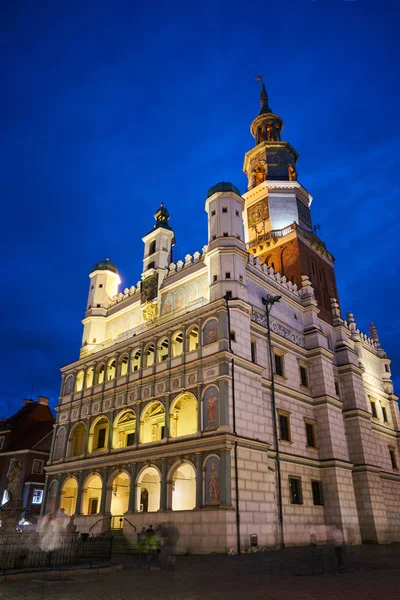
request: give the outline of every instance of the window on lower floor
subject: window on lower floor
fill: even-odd
[[[398,468],[396,453],[395,448],[393,447],[389,447],[389,451],[392,467],[393,469],[397,470]]]
[[[305,420],[305,425],[307,445],[307,446],[312,448],[316,448],[316,426],[314,422]]]
[[[323,490],[322,483],[321,481],[317,481],[313,480],[315,481],[311,481],[312,491],[313,500],[313,504],[316,506],[323,506],[324,504]]]
[[[43,490],[41,489],[34,489],[33,491],[32,500],[32,504],[41,504],[43,499]]]
[[[289,477],[289,481],[290,499],[291,504],[296,504],[300,505],[303,504],[303,499],[301,481],[301,477]]]
[[[93,515],[97,514],[98,510],[98,498],[89,498],[88,507],[88,513],[89,515]]]
[[[291,441],[290,436],[290,417],[289,413],[278,411],[279,436],[281,441]]]
[[[374,400],[370,398],[370,403],[372,415],[373,418],[377,418],[377,412],[375,400]]]
[[[251,359],[252,363],[256,363],[257,354],[256,351],[256,342],[255,340],[251,340]]]
[[[41,474],[43,471],[43,460],[38,459],[34,459],[33,461],[32,468],[32,473],[37,474]]]
[[[308,387],[308,370],[306,367],[302,366],[300,366],[300,371],[301,385],[305,387]]]
[[[283,356],[275,353],[274,355],[275,369],[275,374],[281,376],[283,376],[284,371],[283,370]]]
[[[99,428],[98,437],[97,448],[100,449],[105,447],[106,429],[107,428],[101,428],[100,430]]]

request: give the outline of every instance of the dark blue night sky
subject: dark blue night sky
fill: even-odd
[[[63,2],[3,0],[1,22],[1,175],[0,179],[2,264],[0,305],[2,317],[1,412],[7,415],[20,405],[22,397],[49,395],[54,407],[60,388],[60,367],[78,358],[90,273],[93,264],[107,256],[118,265],[123,281],[122,290],[140,280],[143,248],[141,238],[153,225],[153,213],[164,201],[171,215],[179,256],[199,250],[207,241],[207,225],[204,202],[208,188],[219,181],[232,181],[244,193],[247,181],[242,171],[244,153],[254,144],[248,128],[259,110],[256,74],[264,74],[272,109],[284,118],[284,137],[299,151],[298,178],[313,196],[313,222],[322,225],[318,233],[336,258],[336,271],[343,313],[351,309],[361,330],[367,332],[370,319],[376,322],[383,346],[394,362],[393,371],[400,384],[399,308],[399,258],[400,186],[398,156],[399,142],[399,5],[397,1],[284,0],[279,2],[253,1],[151,2],[84,0]]]

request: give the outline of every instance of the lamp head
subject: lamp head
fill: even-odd
[[[281,300],[282,296],[278,295],[274,296],[268,295],[267,298],[263,298],[262,301],[264,305],[271,306]]]

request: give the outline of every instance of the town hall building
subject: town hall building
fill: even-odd
[[[260,548],[309,543],[311,529],[322,543],[334,524],[342,529],[346,543],[387,542],[400,539],[399,411],[391,380],[390,363],[372,323],[368,334],[360,332],[352,312],[343,317],[338,299],[333,256],[313,228],[310,210],[312,197],[299,181],[297,170],[298,153],[282,136],[283,120],[270,108],[266,89],[262,83],[259,113],[250,126],[255,145],[246,153],[243,167],[248,179],[248,190],[242,195],[232,183],[219,183],[210,188],[204,205],[208,216],[208,237],[203,248],[173,263],[174,223],[163,203],[157,211],[153,228],[144,237],[143,269],[139,284],[121,290],[117,266],[106,257],[92,268],[79,360],[62,368],[62,382],[50,460],[46,470],[44,513],[64,509],[82,532],[97,533],[123,527],[124,536],[133,539],[143,526],[171,523],[180,531],[178,550],[190,552],[239,552],[253,544]]]

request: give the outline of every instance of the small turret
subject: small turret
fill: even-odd
[[[172,248],[175,243],[174,232],[168,223],[170,216],[165,206],[162,202],[154,217],[156,222],[152,230],[143,237],[144,246],[143,273],[142,278],[146,277],[153,270],[165,270],[171,262],[171,258]]]
[[[87,353],[94,349],[96,345],[104,341],[105,337],[106,319],[105,319],[109,305],[110,299],[118,293],[118,287],[121,281],[119,275],[116,265],[107,258],[95,264],[89,276],[90,280],[87,308],[85,318],[82,322],[84,326],[81,356]]]

